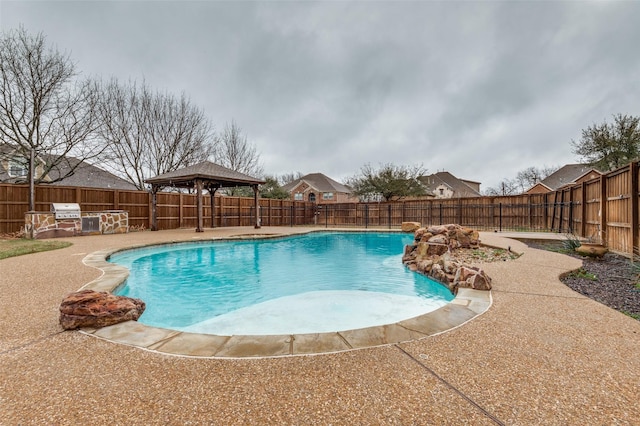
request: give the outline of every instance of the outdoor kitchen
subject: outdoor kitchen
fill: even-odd
[[[35,239],[40,239],[86,235],[115,234],[128,232],[128,212],[121,210],[112,210],[92,212],[82,212],[79,203],[52,203],[50,212],[25,212],[25,233],[28,238]]]

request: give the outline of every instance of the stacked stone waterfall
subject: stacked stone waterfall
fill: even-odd
[[[414,234],[414,244],[406,246],[402,261],[410,270],[419,272],[446,285],[456,295],[458,288],[470,288],[480,290],[491,290],[491,280],[482,269],[464,264],[455,258],[456,251],[460,249],[474,249],[480,246],[479,235],[477,231],[454,224],[418,228]]]

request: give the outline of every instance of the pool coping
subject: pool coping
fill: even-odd
[[[492,304],[492,296],[490,291],[459,288],[455,298],[446,305],[429,313],[390,324],[336,332],[270,335],[220,335],[193,333],[150,326],[133,320],[101,328],[81,328],[82,333],[113,342],[169,355],[192,357],[230,358],[281,357],[333,353],[388,345],[417,340],[440,334],[458,327],[486,312]],[[194,241],[184,240],[162,243],[137,245],[116,249],[95,251],[84,257],[83,264],[102,270],[101,276],[80,288],[111,292],[124,283],[129,274],[128,268],[106,261],[112,254],[128,250],[160,245],[189,243]],[[198,240],[198,243],[227,240],[278,238],[290,236],[283,234],[271,234],[265,235],[248,234],[228,237]]]

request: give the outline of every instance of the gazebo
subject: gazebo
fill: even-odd
[[[260,228],[258,193],[258,186],[266,182],[261,180],[208,161],[200,163],[170,172],[145,180],[145,182],[151,184],[152,200],[152,231],[157,230],[157,193],[161,187],[195,188],[197,195],[197,225],[196,232],[203,232],[203,204],[202,195],[203,189],[207,189],[211,196],[212,222],[215,217],[215,192],[222,187],[250,186],[254,191],[255,215],[255,228]]]

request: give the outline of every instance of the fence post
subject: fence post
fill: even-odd
[[[606,177],[604,174],[600,176],[601,187],[600,202],[600,224],[602,244],[605,246],[608,246],[607,225],[607,210],[608,210]]]
[[[319,206],[324,209],[325,217],[325,228],[328,228],[328,205],[323,205],[325,206]]]
[[[442,225],[443,223],[443,206],[441,202],[439,205],[439,225]]]
[[[574,229],[573,222],[573,190],[571,187],[569,190],[569,209],[568,226],[568,230],[570,234],[573,234],[573,227]]]
[[[183,193],[179,193],[179,197],[178,222],[180,228],[182,228],[184,226],[183,221]]]
[[[391,229],[391,213],[392,207],[391,209],[391,205],[389,202],[388,206],[387,211],[388,209],[388,228]]]
[[[564,216],[565,192],[564,190],[560,190],[560,197],[561,195],[560,204],[560,210],[559,208],[560,214],[558,229],[558,232],[561,233],[562,231]]]
[[[154,207],[156,206],[157,198],[156,190],[153,188],[148,194],[148,209],[147,213],[148,221],[148,228],[156,232],[157,228],[157,211],[154,211]],[[155,221],[153,220],[155,216]]]
[[[502,203],[499,203],[499,231],[502,232]]]
[[[528,200],[528,226],[529,230],[532,230],[533,228],[533,209],[531,199],[532,198],[531,194],[528,194],[527,198]]]
[[[630,164],[631,182],[631,221],[632,234],[631,255],[632,262],[634,259],[635,249],[639,244],[639,219],[639,204],[638,199],[639,195],[638,172],[639,171],[638,162],[634,162]]]
[[[369,218],[369,203],[365,204],[365,228],[368,228]]]
[[[548,212],[548,193],[544,193],[546,194],[543,194],[543,219],[544,223],[543,227],[544,231],[549,229]]]
[[[584,238],[586,236],[587,208],[586,191],[586,187],[585,182],[581,182],[581,217],[582,217],[581,221],[581,225],[580,236]]]

